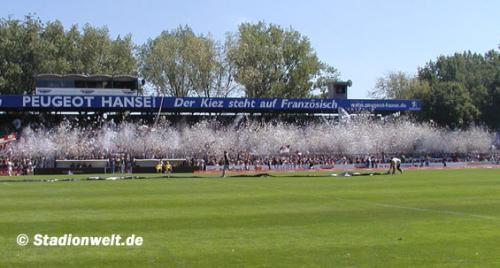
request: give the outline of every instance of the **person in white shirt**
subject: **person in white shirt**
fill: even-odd
[[[13,174],[13,163],[9,160],[7,160],[8,176],[12,176]]]
[[[401,159],[393,157],[390,161],[390,167],[388,173],[391,174],[395,174],[396,168],[402,175],[403,171],[401,169]],[[391,171],[392,169],[392,173]]]

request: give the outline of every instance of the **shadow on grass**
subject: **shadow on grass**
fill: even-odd
[[[245,174],[234,174],[223,177],[216,175],[212,176],[188,175],[177,175],[145,176],[91,176],[84,178],[76,178],[72,177],[62,178],[38,178],[4,179],[0,180],[0,183],[27,182],[58,182],[81,181],[104,181],[127,180],[144,180],[167,179],[201,179],[234,178],[278,178],[282,177],[291,178],[320,177],[339,177],[362,176],[387,175],[386,173],[374,172],[366,173],[348,172],[337,174],[279,174],[267,173]]]

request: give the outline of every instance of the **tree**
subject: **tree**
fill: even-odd
[[[109,30],[105,27],[98,28],[87,24],[83,28],[83,33],[80,39],[79,51],[82,64],[82,68],[81,73],[92,74],[98,74],[102,73],[107,74],[128,74],[136,71],[137,62],[133,54],[134,47],[131,40],[131,35],[126,35],[123,39],[119,36],[113,41],[109,36]]]
[[[468,94],[472,104],[478,111],[474,120],[475,122],[484,123],[492,128],[500,128],[500,120],[498,115],[500,114],[500,101],[498,92],[500,85],[500,54],[496,51],[492,50],[483,55],[469,52],[457,53],[451,56],[441,56],[435,61],[431,61],[418,71],[418,79],[422,81],[427,81],[430,85],[433,88],[443,82],[455,82],[461,84]]]
[[[215,54],[214,41],[208,36],[196,36],[190,27],[186,26],[180,26],[176,29],[171,31],[164,31],[159,36],[154,39],[150,40],[142,47],[140,56],[141,60],[141,65],[140,69],[143,76],[155,87],[158,94],[165,94],[173,96],[208,95],[211,85],[211,73],[215,66]]]
[[[413,83],[413,78],[409,75],[403,72],[399,71],[397,72],[390,72],[383,77],[378,78],[374,87],[369,93],[370,97],[378,99],[405,99],[409,97],[411,84]]]
[[[158,94],[163,94],[175,96],[225,97],[237,88],[234,79],[234,68],[228,57],[227,51],[234,45],[234,37],[228,34],[224,43],[217,42],[209,35],[196,35],[189,26],[180,26],[172,31],[166,31],[142,46],[140,55],[141,63],[140,69],[142,74],[155,88]]]
[[[432,89],[421,95],[422,99],[422,110],[419,115],[420,118],[424,120],[432,120],[441,125],[448,126],[452,128],[462,127],[466,127],[473,123],[479,114],[479,110],[473,105],[471,97],[463,85],[463,84],[456,82],[440,82],[433,85]]]
[[[25,17],[23,21],[9,18],[0,20],[0,69],[0,94],[17,94],[31,91],[34,87],[34,78],[37,74],[48,73],[68,74],[73,73],[96,74],[102,73],[111,74],[132,74],[136,72],[136,60],[133,54],[133,46],[130,35],[112,40],[106,27],[98,28],[85,24],[82,35],[77,26],[73,25],[67,32],[59,21],[43,23],[39,18],[30,15]]]
[[[313,88],[312,78],[317,74],[320,69],[321,65],[307,38],[303,36],[298,32],[292,29],[285,30],[278,26],[271,24],[267,25],[263,21],[256,24],[246,23],[240,24],[237,45],[229,51],[229,56],[235,67],[235,78],[244,88],[247,97],[307,97]]]
[[[217,49],[214,40],[209,36],[200,35],[192,39],[189,47],[191,51],[187,55],[186,61],[188,64],[188,77],[193,91],[199,96],[203,96],[210,97],[212,92],[213,86],[214,72],[217,67],[218,63],[216,60]]]
[[[110,67],[103,73],[114,74],[136,74],[138,69],[138,65],[137,60],[134,54],[135,46],[132,41],[132,34],[128,34],[123,37],[119,36],[111,42],[108,52],[108,60],[110,62],[106,64]]]
[[[325,63],[321,63],[321,67],[319,71],[314,79],[314,89],[319,91],[319,95],[311,95],[311,97],[315,97],[326,98],[328,95],[328,85],[334,82],[339,80],[340,75],[336,68]]]
[[[31,16],[26,16],[24,21],[10,19],[0,19],[0,92],[3,94],[9,94],[22,93],[31,89],[34,83],[33,76],[40,71],[39,65],[35,64],[42,60],[44,54],[41,49],[40,32],[43,26],[40,20]]]
[[[39,61],[39,68],[45,72],[50,73],[63,74],[69,72],[71,69],[70,63],[67,59],[66,54],[67,53],[66,46],[67,44],[66,39],[66,35],[62,23],[58,21],[53,22],[48,22],[45,26],[40,33],[40,39],[41,45],[38,50],[44,52]]]
[[[418,75],[413,78],[401,72],[392,72],[384,77],[378,79],[374,89],[370,92],[372,97],[381,98],[413,98],[422,100],[422,111],[415,115],[422,120],[432,120],[442,125],[454,127],[465,127],[469,124],[484,124],[493,129],[500,129],[500,71],[500,53],[492,49],[483,55],[469,52],[457,53],[451,56],[440,56],[434,61],[430,61],[423,67],[418,69]]]
[[[239,84],[235,80],[235,66],[231,61],[229,57],[229,51],[235,47],[236,40],[233,34],[227,32],[225,40],[223,44],[219,43],[216,47],[216,60],[217,62],[214,75],[214,82],[212,88],[212,92],[210,96],[225,97],[233,93],[237,92],[240,88]]]

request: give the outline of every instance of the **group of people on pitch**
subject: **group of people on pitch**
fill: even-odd
[[[389,169],[387,173],[390,174],[394,174],[396,173],[396,169],[402,174],[403,172],[401,168],[401,159],[394,157],[390,160],[390,165]],[[226,170],[229,170],[229,166],[230,162],[229,155],[227,151],[224,151],[223,158],[223,164],[221,177],[225,177]]]
[[[166,161],[164,164],[163,160],[161,160],[156,164],[155,168],[157,173],[164,173],[169,175],[171,174],[173,170],[172,166],[169,161]]]

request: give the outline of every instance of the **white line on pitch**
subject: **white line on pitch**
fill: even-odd
[[[344,201],[348,201],[369,204],[379,206],[381,207],[394,208],[410,210],[425,212],[429,212],[446,214],[459,216],[466,217],[471,217],[483,219],[494,220],[498,220],[498,218],[496,217],[476,214],[472,214],[454,211],[446,210],[441,210],[425,208],[405,206],[389,204],[369,201],[363,200],[350,199],[340,198],[336,197],[335,199]]]

